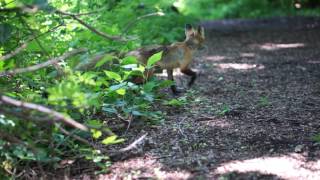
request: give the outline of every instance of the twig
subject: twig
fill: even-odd
[[[13,51],[1,57],[0,56],[0,61],[2,61],[12,58],[12,57],[17,55],[19,53],[26,48],[28,43],[26,42],[21,45],[21,46],[17,48]]]
[[[133,120],[133,116],[134,115],[130,114],[127,121],[128,121],[128,125],[124,134],[128,134],[127,133],[130,127]]]
[[[122,34],[126,34],[130,28],[134,25],[139,21],[145,18],[155,16],[162,16],[165,14],[161,12],[157,12],[155,13],[151,13],[141,16],[138,17],[134,20],[129,22],[125,27]]]
[[[145,133],[145,134],[140,137],[140,138],[136,140],[126,147],[119,150],[119,152],[125,152],[129,151],[134,148],[136,148],[138,144],[139,144],[144,140],[147,135],[147,133]]]
[[[185,135],[180,127],[181,123],[188,117],[184,117],[178,124],[178,129],[181,135],[186,139],[187,139],[187,136]]]
[[[68,16],[77,21],[91,31],[95,33],[100,36],[104,37],[105,39],[117,41],[124,42],[128,40],[126,39],[124,39],[120,36],[115,36],[109,35],[96,29],[82,20],[77,17],[77,14],[74,14],[65,12],[58,10],[54,11],[58,14]]]
[[[37,36],[34,31],[24,19],[20,16],[19,17],[19,18],[21,22],[28,30],[32,35],[34,38],[34,39],[38,45],[46,55],[50,55],[49,54],[43,46],[39,40]]]
[[[84,131],[88,131],[89,128],[86,126],[76,121],[69,117],[66,117],[62,114],[54,110],[48,108],[44,106],[32,103],[25,102],[17,100],[7,96],[1,95],[0,96],[0,103],[3,103],[8,105],[12,105],[17,107],[26,108],[24,109],[34,110],[51,115],[54,117],[53,121],[60,121],[73,127],[80,129]]]
[[[1,57],[0,56],[0,61],[3,60],[3,61],[11,58],[17,55],[18,54],[27,47],[28,43],[34,40],[35,39],[36,39],[45,34],[54,30],[63,25],[64,24],[60,24],[56,26],[43,33],[36,36],[31,37],[27,39],[25,43],[24,43],[19,47],[17,48],[13,51]]]
[[[46,67],[59,62],[60,61],[65,59],[76,54],[78,54],[87,51],[87,49],[83,48],[79,49],[76,49],[69,52],[67,52],[61,56],[53,58],[45,62],[35,65],[24,68],[19,68],[2,72],[0,72],[0,77],[11,75],[14,75],[22,73],[35,71],[42,68]]]
[[[14,136],[8,134],[0,130],[0,139],[2,139],[14,144],[18,144],[25,145],[25,143],[21,140],[17,138]]]

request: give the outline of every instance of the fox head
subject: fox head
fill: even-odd
[[[204,43],[205,39],[204,32],[204,28],[202,26],[198,26],[196,30],[190,24],[186,24],[185,29],[186,38],[185,41],[188,47],[194,50],[200,50],[204,48]]]

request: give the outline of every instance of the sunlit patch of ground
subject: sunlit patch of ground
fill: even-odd
[[[205,60],[217,62],[215,61],[221,61],[227,59],[227,57],[225,56],[213,55],[215,56],[209,56],[205,57]]]
[[[277,50],[281,49],[296,48],[305,47],[305,44],[303,43],[285,43],[287,44],[281,43],[280,44],[274,43],[267,43],[257,46],[262,50]]]
[[[281,178],[293,180],[300,179],[308,180],[309,179],[320,179],[320,160],[308,162],[305,157],[299,154],[292,154],[276,157],[264,157],[251,159],[242,161],[238,160],[225,163],[219,166],[214,172],[214,174],[224,174],[232,172],[248,173],[253,171],[258,172],[262,174],[270,174],[275,175]]]
[[[262,31],[221,34],[212,31],[212,36],[208,36],[208,54],[199,58],[195,58],[193,69],[200,73],[195,83],[187,93],[181,93],[177,98],[186,97],[186,104],[180,107],[172,106],[159,106],[155,103],[155,107],[167,113],[165,121],[160,125],[151,127],[143,122],[139,126],[131,127],[125,137],[129,143],[140,137],[142,130],[149,132],[140,155],[128,152],[128,160],[115,162],[110,169],[110,174],[99,176],[103,179],[189,179],[237,179],[320,179],[319,171],[320,147],[318,143],[311,141],[310,137],[319,133],[320,102],[319,97],[320,78],[319,65],[319,29],[304,31]],[[181,74],[178,69],[174,74],[177,86],[186,85],[190,77]],[[303,146],[302,150],[295,151],[299,144]],[[160,78],[167,79],[165,71]],[[290,154],[298,151],[302,154]]]
[[[188,171],[181,170],[169,171],[163,170],[162,164],[158,162],[159,158],[151,156],[144,156],[142,157],[132,158],[127,160],[118,162],[112,165],[111,169],[109,170],[113,172],[110,174],[101,175],[97,178],[100,180],[112,179],[116,180],[121,179],[173,179],[177,180],[182,179],[187,179],[191,177],[191,173],[187,172]]]
[[[264,69],[264,65],[260,64],[253,64],[241,63],[243,64],[235,63],[223,63],[219,64],[213,64],[217,67],[221,69],[231,69],[242,70],[259,69]]]

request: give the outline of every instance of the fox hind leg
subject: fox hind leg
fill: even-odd
[[[188,88],[189,87],[193,85],[195,80],[196,80],[197,76],[197,73],[192,70],[188,68],[184,69],[181,69],[181,71],[182,73],[187,75],[190,76],[191,76],[191,78],[188,84]]]

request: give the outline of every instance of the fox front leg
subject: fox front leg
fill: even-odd
[[[173,74],[173,69],[167,69],[167,76],[168,80],[174,81]],[[172,86],[171,84],[171,89],[173,93],[173,94],[177,95],[177,94],[181,93],[181,91],[177,89],[176,85],[174,83]]]
[[[193,85],[195,80],[197,77],[197,73],[192,70],[188,68],[184,69],[181,69],[181,71],[182,73],[187,75],[190,76],[191,76],[191,78],[188,84],[188,88],[189,87]]]

